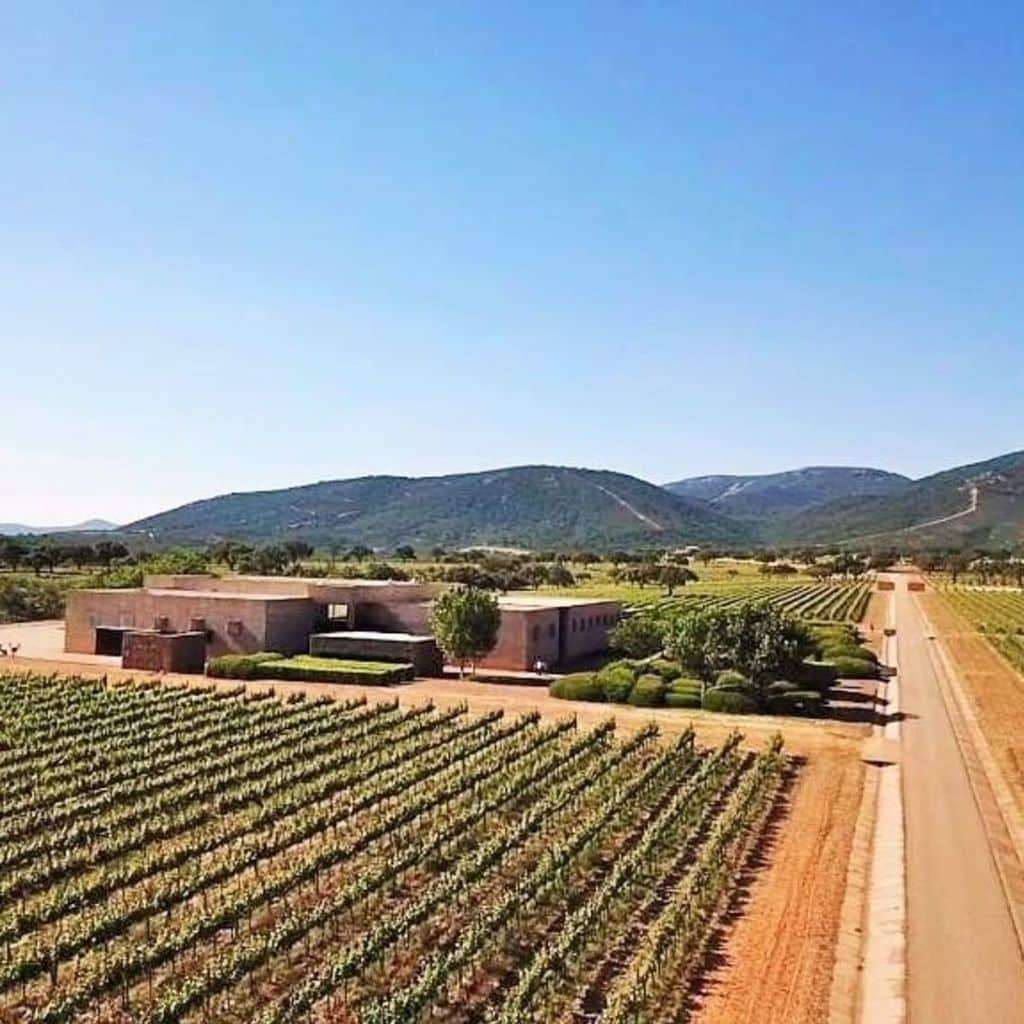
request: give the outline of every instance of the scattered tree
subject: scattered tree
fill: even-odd
[[[497,598],[474,586],[449,590],[434,601],[430,613],[430,627],[439,645],[449,659],[458,664],[460,677],[464,674],[465,664],[469,661],[473,675],[478,660],[486,656],[496,646],[500,620],[500,613]]]

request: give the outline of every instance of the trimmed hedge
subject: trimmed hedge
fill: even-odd
[[[669,692],[682,694],[695,693],[698,697],[702,694],[703,686],[702,681],[698,679],[688,678],[680,678],[672,681],[669,685]]]
[[[644,707],[652,707],[664,704],[666,695],[666,685],[659,675],[647,674],[642,676],[637,680],[630,693],[628,699],[629,705]]]
[[[700,693],[682,692],[677,692],[670,690],[665,695],[664,702],[666,707],[686,709],[699,709],[702,707]]]
[[[800,680],[806,687],[815,689],[824,692],[834,685],[839,675],[835,664],[830,661],[817,661],[809,660],[803,662],[800,668]]]
[[[615,703],[623,703],[627,701],[635,683],[636,677],[632,669],[620,664],[608,665],[596,674],[596,681],[603,693],[605,700]]]
[[[712,688],[725,692],[732,692],[750,695],[753,689],[750,681],[740,673],[734,670],[720,672]]]
[[[553,696],[561,699],[600,702],[605,702],[604,691],[593,673],[577,673],[564,676],[552,682],[549,688],[549,693]]]
[[[415,675],[413,665],[313,657],[305,654],[290,658],[273,652],[260,652],[252,655],[226,655],[211,659],[207,664],[207,674],[212,677],[251,680],[275,679],[289,681],[328,682],[380,685],[412,680]]]
[[[874,662],[861,658],[837,658],[833,662],[839,678],[854,679],[865,679],[876,678],[878,674],[878,667]]]
[[[713,685],[716,689],[730,686],[749,685],[747,678],[738,671],[731,669],[720,672],[717,676]]]
[[[264,678],[292,681],[326,682],[383,685],[413,680],[415,676],[415,668],[410,664],[403,664],[348,660],[306,655],[301,655],[291,658],[263,662],[260,667]]]
[[[758,704],[752,697],[745,693],[713,688],[705,693],[702,704],[704,710],[723,712],[733,714],[752,714],[758,711]]]
[[[272,652],[259,652],[254,654],[242,655],[224,655],[210,659],[206,666],[206,674],[211,677],[250,680],[268,678],[263,673],[263,666],[270,662],[285,660],[285,655]]]
[[[866,660],[877,663],[878,659],[874,652],[867,648],[859,645],[847,644],[843,645],[827,646],[823,648],[823,658],[827,660],[835,660],[840,658]]]
[[[678,663],[662,658],[651,660],[645,667],[646,671],[657,675],[666,683],[671,683],[677,679],[682,675],[682,671],[681,667]]]
[[[800,685],[796,683],[784,680],[778,680],[769,684],[765,691],[767,696],[770,697],[800,691]]]

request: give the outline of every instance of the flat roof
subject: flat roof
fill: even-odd
[[[295,583],[332,586],[358,586],[380,588],[392,587],[396,588],[425,586],[426,582],[410,580],[390,580],[337,577],[270,576],[248,575],[229,575],[218,578],[229,584],[232,580],[264,581],[271,583]]]
[[[434,638],[428,635],[381,631],[341,630],[343,631],[326,632],[312,634],[311,638],[327,638],[331,639],[338,638],[362,640],[375,640],[410,642],[422,642],[429,641],[433,642]]]
[[[580,598],[545,595],[508,594],[499,596],[498,601],[501,608],[528,610],[533,609],[572,607],[582,607],[604,605],[618,605],[622,603],[614,599],[594,598]]]
[[[189,599],[231,600],[236,601],[269,602],[295,601],[309,602],[310,598],[303,595],[207,590],[170,589],[152,588],[143,592],[153,597],[167,597]]]

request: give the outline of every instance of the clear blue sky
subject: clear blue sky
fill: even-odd
[[[0,520],[59,522],[95,514],[123,520],[214,493],[373,473],[432,474],[538,461],[615,468],[658,481],[711,472],[762,472],[814,463],[873,464],[917,475],[1024,446],[1024,8],[1010,4],[634,2],[402,4],[8,3],[0,14],[0,291],[3,361]]]

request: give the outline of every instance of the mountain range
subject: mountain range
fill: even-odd
[[[914,479],[876,468],[818,466],[764,475],[717,475],[688,478],[660,486],[626,474],[602,470],[538,465],[435,477],[367,476],[265,491],[234,493],[195,502],[119,527],[98,518],[72,526],[51,528],[0,523],[0,535],[89,534],[104,532],[138,544],[176,545],[235,539],[256,543],[301,539],[320,545],[365,545],[384,550],[403,544],[424,547],[504,546],[545,548],[588,547],[599,549],[678,546],[843,545],[866,547],[996,549],[1024,544],[1024,451]]]
[[[754,543],[756,532],[702,502],[692,501],[638,478],[615,472],[552,466],[525,466],[484,472],[425,478],[375,476],[319,483],[280,490],[234,494],[197,502],[130,524],[125,530],[167,543],[230,538],[254,541],[302,538],[318,544],[333,541],[387,548],[403,544],[422,546],[524,545],[534,547],[588,546],[600,548],[673,545],[681,543]]]
[[[117,524],[101,519],[91,519],[80,523],[66,526],[47,527],[13,523],[0,523],[0,535],[7,536],[37,536],[56,534],[107,532],[118,529]]]
[[[539,465],[427,478],[376,476],[323,482],[278,490],[230,494],[196,502],[127,525],[121,532],[161,543],[184,543],[225,539],[274,542],[298,537],[317,544],[363,544],[384,550],[401,544],[459,546],[488,545],[614,548],[682,545],[845,544],[865,546],[996,548],[1024,543],[1024,451],[917,479],[869,467],[814,467],[760,476],[701,476],[659,486],[626,474],[599,470]]]

